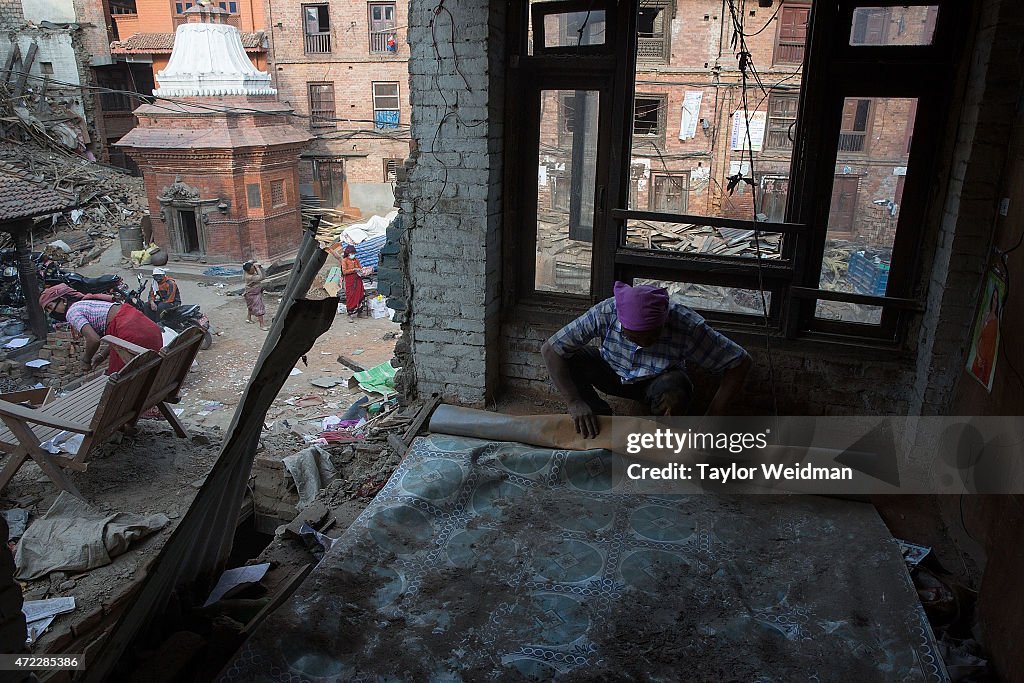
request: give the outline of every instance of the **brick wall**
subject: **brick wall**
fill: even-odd
[[[310,112],[309,83],[330,83],[334,85],[335,118],[340,119],[333,127],[319,127],[314,130],[320,137],[309,153],[322,158],[344,159],[348,183],[384,183],[383,166],[385,159],[405,159],[409,154],[409,135],[407,131],[411,112],[408,61],[410,52],[407,41],[408,3],[399,1],[395,7],[396,52],[370,53],[368,7],[363,0],[333,0],[327,3],[330,23],[330,53],[306,53],[301,5],[283,0],[270,0],[263,6],[269,24],[268,35],[271,56],[268,65],[280,100],[289,103],[298,114],[308,118]],[[398,130],[374,128],[373,82],[393,82],[399,85],[399,126]]]
[[[395,306],[404,313],[405,344],[396,349],[404,366],[400,382],[424,394],[437,393],[460,403],[479,405],[496,389],[500,254],[503,79],[503,9],[482,0],[464,0],[446,6],[458,20],[455,26],[446,13],[434,17],[431,3],[414,0],[410,6],[409,41],[413,51],[409,60],[413,139],[418,149],[398,184],[399,203],[404,219],[399,254],[388,254],[385,266],[404,260],[405,271],[402,286],[389,286]],[[430,24],[433,18],[438,44],[434,46]],[[463,76],[456,75],[456,62]]]

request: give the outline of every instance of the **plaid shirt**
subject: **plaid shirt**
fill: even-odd
[[[90,325],[101,338],[106,333],[107,317],[110,307],[115,305],[111,302],[100,300],[91,300],[87,299],[73,303],[68,306],[65,318],[79,334],[86,324]]]
[[[668,318],[658,341],[650,347],[640,348],[622,335],[622,327],[618,320],[614,298],[610,298],[592,307],[586,313],[560,330],[549,339],[549,344],[562,357],[569,356],[593,339],[601,339],[600,355],[626,384],[648,379],[672,368],[684,368],[688,362],[713,372],[721,372],[736,366],[749,356],[743,348],[709,326],[701,316],[691,309],[678,303],[670,301]]]

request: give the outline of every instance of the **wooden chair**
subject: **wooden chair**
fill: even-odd
[[[6,487],[25,460],[31,457],[58,487],[76,496],[82,497],[61,468],[85,472],[87,459],[94,446],[104,443],[118,430],[135,423],[163,360],[156,351],[147,351],[135,357],[114,375],[97,377],[65,396],[55,399],[35,409],[0,399],[0,418],[7,428],[0,431],[0,451],[9,453],[9,459],[0,475],[0,490]],[[84,435],[84,440],[74,457],[54,455],[42,448],[41,444],[62,433],[69,432]]]
[[[203,330],[192,326],[183,332],[159,352],[161,363],[154,377],[150,390],[143,402],[139,415],[154,407],[158,408],[178,437],[184,438],[188,436],[183,425],[168,404],[178,403],[181,388],[199,351],[204,338]],[[106,336],[102,339],[110,344],[112,352],[116,352],[127,362],[147,350],[114,336]]]

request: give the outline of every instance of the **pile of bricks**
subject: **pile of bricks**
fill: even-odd
[[[277,526],[290,521],[297,515],[298,493],[293,480],[285,468],[283,458],[288,454],[274,455],[262,453],[255,458],[252,473],[254,508],[257,529],[272,533]]]
[[[33,375],[38,381],[52,385],[63,386],[83,375],[80,363],[85,343],[84,339],[75,339],[70,330],[58,330],[48,333],[45,343],[38,353],[38,358],[50,361],[50,364],[34,371]]]

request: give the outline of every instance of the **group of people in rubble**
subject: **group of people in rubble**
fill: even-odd
[[[110,355],[108,346],[101,349],[101,338],[106,335],[113,335],[147,349],[158,350],[164,345],[161,329],[154,321],[131,305],[116,301],[109,294],[84,294],[65,284],[58,284],[43,290],[38,302],[44,311],[58,321],[68,323],[77,334],[85,339],[85,351],[81,359],[82,370],[87,371],[97,367],[109,357],[107,375],[119,370],[125,365],[118,354]],[[247,324],[257,322],[261,330],[268,331],[265,321],[266,308],[263,299],[263,283],[267,273],[260,263],[250,260],[242,265],[245,286],[244,294],[247,310]],[[365,290],[360,276],[361,266],[354,246],[348,245],[344,250],[341,264],[345,290],[347,313],[351,322],[365,305]],[[162,268],[155,268],[148,298],[148,306],[156,314],[180,305],[181,299],[177,282]]]

